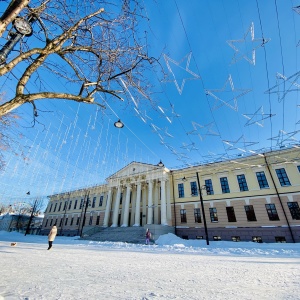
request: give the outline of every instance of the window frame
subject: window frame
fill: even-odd
[[[278,168],[280,169],[275,169],[276,174],[278,179],[281,186],[284,187],[291,186],[291,184],[286,171],[285,168]]]
[[[193,196],[198,196],[198,187],[196,181],[192,181],[194,182],[190,182],[191,194]]]
[[[195,223],[202,223],[201,217],[201,213],[200,208],[194,208],[194,217]]]
[[[211,179],[207,179],[205,180],[206,194],[209,195],[214,195],[214,193],[212,181]]]
[[[218,216],[216,207],[211,207],[213,208],[209,208],[210,218],[212,223],[216,223],[220,221],[218,221]]]
[[[234,208],[233,206],[227,206],[226,209],[227,216],[228,222],[237,222],[235,213]],[[230,211],[228,210],[233,209]]]
[[[184,184],[183,183],[179,183],[178,186],[178,198],[184,198]]]
[[[265,205],[270,222],[271,221],[278,221],[280,220],[279,217],[276,207],[277,206],[273,203],[268,203],[270,204],[265,204]]]
[[[180,209],[180,215],[181,223],[187,223],[186,210],[187,209]]]
[[[287,202],[287,205],[290,211],[291,216],[293,220],[300,220],[300,210],[298,202]]]
[[[245,205],[244,207],[247,218],[247,221],[252,222],[258,221],[257,220],[254,209],[253,205]]]
[[[256,171],[256,176],[260,189],[265,189],[269,188],[269,185],[264,171],[258,171],[257,173]]]
[[[228,193],[230,193],[230,189],[228,181],[228,178],[226,177],[220,177],[220,179],[221,189],[223,194]]]
[[[238,176],[237,174],[237,179],[239,186],[241,192],[245,191],[249,191],[249,190],[246,179],[245,174],[239,174]]]

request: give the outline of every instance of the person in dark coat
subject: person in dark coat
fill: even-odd
[[[146,245],[148,245],[150,243],[151,233],[149,229],[147,227],[146,233],[145,237],[146,235]]]

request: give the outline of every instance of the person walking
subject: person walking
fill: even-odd
[[[47,250],[50,250],[52,248],[52,244],[57,234],[57,228],[55,224],[50,231],[48,235],[48,242],[49,246]]]
[[[146,235],[146,245],[150,244],[151,233],[149,229],[147,227],[146,233],[145,237]]]

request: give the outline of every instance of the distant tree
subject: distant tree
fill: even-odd
[[[158,72],[162,71],[156,58],[151,57],[148,53],[147,40],[144,24],[148,21],[143,6],[143,1],[137,0],[94,0],[70,1],[48,0],[42,3],[37,0],[32,0],[28,6],[21,10],[20,16],[31,21],[33,29],[33,35],[29,37],[23,37],[21,42],[16,45],[14,50],[0,69],[0,77],[12,74],[16,79],[14,96],[6,102],[0,105],[0,116],[5,115],[25,103],[32,103],[35,117],[38,115],[35,101],[45,99],[62,99],[76,101],[90,104],[96,103],[95,97],[99,94],[103,95],[97,104],[105,109],[106,103],[114,98],[120,100],[135,99],[136,104],[142,101],[151,101],[151,95],[150,72],[159,67],[155,76],[159,76]],[[49,80],[56,82],[60,81],[69,88],[61,88],[57,85],[50,85]],[[23,4],[29,1],[19,1]],[[11,33],[15,29],[10,29]]]

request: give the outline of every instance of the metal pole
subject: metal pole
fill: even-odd
[[[265,155],[265,153],[263,153],[264,158],[266,165],[267,168],[270,175],[272,181],[278,198],[282,208],[287,224],[292,238],[293,243],[295,243],[295,239],[289,222],[286,214],[285,209],[284,207],[279,193],[275,182],[269,167],[269,165]]]
[[[34,203],[34,206],[33,206],[30,218],[25,232],[25,236],[29,233],[29,229],[33,218],[33,214],[35,213],[37,202],[37,198]]]
[[[82,237],[82,233],[84,225],[85,225],[86,213],[89,202],[89,190],[88,193],[84,196],[86,196],[85,204],[85,208],[83,217],[81,230],[80,235],[80,237]]]
[[[203,200],[201,188],[200,183],[198,172],[196,172],[197,178],[199,189],[200,201],[202,210],[204,226],[205,230],[206,240],[207,245],[209,245],[208,231],[207,229],[206,218],[205,213]]]

